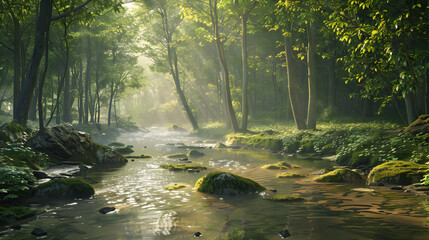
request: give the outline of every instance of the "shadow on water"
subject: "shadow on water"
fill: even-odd
[[[160,164],[180,162],[179,160],[165,158],[167,154],[186,152],[186,149],[177,148],[178,144],[211,147],[215,144],[201,143],[199,138],[180,133],[168,132],[161,129],[153,129],[148,133],[123,134],[118,141],[135,146],[133,155],[151,154],[153,159],[136,159],[122,168],[98,173],[93,177],[98,180],[94,185],[97,194],[91,199],[52,203],[39,206],[48,210],[24,225],[22,230],[8,232],[0,235],[0,239],[34,239],[30,233],[33,228],[41,227],[48,231],[48,238],[71,239],[192,239],[195,232],[202,232],[202,239],[253,239],[281,239],[277,232],[286,228],[292,233],[291,239],[428,239],[429,231],[427,222],[429,207],[426,197],[397,192],[386,187],[369,187],[361,185],[326,184],[315,183],[310,180],[323,168],[332,166],[331,162],[324,160],[301,160],[257,150],[241,149],[201,149],[205,157],[190,159],[193,163],[207,166],[208,170],[197,173],[173,172],[158,168]],[[192,189],[196,181],[212,170],[230,171],[253,179],[270,189],[276,189],[278,194],[288,194],[299,193],[306,200],[298,202],[273,202],[265,200],[259,195],[224,197],[199,193]],[[307,178],[295,179],[280,179],[275,176],[284,171],[263,169],[259,167],[268,163],[273,163],[284,160],[301,167],[285,171],[307,174]],[[177,183],[186,184],[187,188],[171,191],[162,188]],[[115,206],[115,211],[105,215],[98,213],[98,209],[105,206]]]

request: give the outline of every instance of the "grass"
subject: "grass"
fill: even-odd
[[[301,201],[305,199],[299,195],[295,194],[293,195],[282,195],[268,196],[264,197],[264,199],[274,201]]]

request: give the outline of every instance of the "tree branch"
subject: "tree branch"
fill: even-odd
[[[0,42],[0,45],[4,46],[5,48],[12,52],[14,52],[14,50],[13,49],[9,47],[5,44],[2,42]]]
[[[91,2],[93,0],[87,0],[87,1],[76,7],[72,9],[70,9],[67,11],[55,17],[52,17],[50,21],[55,21],[65,17],[78,10],[82,8]]]

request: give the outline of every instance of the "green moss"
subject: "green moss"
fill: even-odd
[[[228,240],[242,240],[246,239],[246,232],[243,230],[233,230],[235,231],[228,232],[225,238],[223,238],[221,239]]]
[[[6,124],[6,127],[5,128],[12,133],[23,133],[25,132],[25,128],[23,127],[19,124],[14,122],[9,122],[11,123]]]
[[[167,158],[187,158],[187,154],[183,153],[175,153],[177,154],[173,154],[167,155]]]
[[[288,153],[296,153],[300,146],[300,142],[298,141],[292,140],[288,140],[290,141],[285,141],[284,147],[284,151]]]
[[[117,142],[113,142],[109,144],[108,145],[108,146],[117,148],[121,147],[125,147],[125,144],[123,143]]]
[[[287,169],[296,168],[299,166],[292,165],[288,163],[285,161],[281,161],[279,162],[278,162],[274,164],[267,164],[261,167],[261,168],[266,169]]]
[[[231,173],[216,171],[214,171],[199,179],[195,184],[194,189],[201,192],[215,194],[245,194],[259,192],[265,190],[266,188],[254,181],[248,178],[242,177]]]
[[[125,156],[125,158],[130,158],[139,159],[148,158],[152,158],[152,156],[151,155],[143,154],[139,156]]]
[[[224,144],[222,143],[218,143],[213,147],[216,148],[226,148],[228,147]]]
[[[7,133],[1,130],[0,131],[0,142],[9,142],[10,140],[10,139]]]
[[[279,151],[283,150],[283,142],[281,138],[277,134],[277,132],[268,132],[266,131],[261,133],[252,135],[239,133],[228,134],[226,137],[227,139],[227,143],[231,145],[243,145],[256,148],[263,148],[274,151]]]
[[[187,186],[184,184],[174,184],[172,185],[168,185],[170,186],[163,187],[163,189],[168,190],[174,190],[184,188]]]
[[[280,174],[276,177],[279,178],[303,178],[307,176],[305,174],[295,173],[291,173],[285,172]]]
[[[322,147],[321,152],[322,155],[331,155],[336,154],[336,150],[335,146],[331,143],[329,143]]]
[[[194,165],[178,164],[163,164],[159,166],[161,167],[161,168],[170,170],[171,171],[197,171],[206,170],[207,168],[203,166]]]
[[[134,150],[132,148],[128,147],[123,147],[119,148],[116,148],[113,150],[121,154],[129,154],[134,152]]]
[[[37,188],[37,195],[42,197],[57,198],[88,198],[96,193],[93,187],[85,181],[81,179],[73,178],[65,178],[63,179],[55,179],[50,181],[46,183],[40,184]]]
[[[351,157],[347,165],[352,167],[356,167],[360,165],[370,165],[370,162],[371,158],[367,151],[363,150],[359,150],[361,151],[356,151],[352,153]]]
[[[382,164],[372,169],[368,176],[367,183],[376,182],[381,182],[395,184],[409,184],[419,182],[425,174],[429,169],[429,165],[419,164],[408,161],[391,161]]]
[[[29,208],[25,207],[11,207],[7,208],[0,206],[0,225],[4,225],[9,224],[17,220],[18,220],[30,217],[35,216],[38,211],[39,213],[39,210]]]
[[[321,176],[314,178],[313,180],[317,182],[336,182],[355,183],[362,182],[363,178],[357,173],[347,168],[343,168],[345,169],[337,169],[333,171],[327,173]]]
[[[310,153],[314,152],[314,148],[313,141],[311,140],[305,139],[307,140],[302,140],[300,143],[300,149],[298,151],[301,153]]]
[[[33,151],[30,147],[25,147],[19,144],[14,144],[0,149],[0,158],[3,163],[14,166],[19,167],[27,167],[33,169],[38,169],[46,166],[49,158],[46,154],[40,153]]]
[[[282,195],[268,196],[264,197],[264,199],[274,201],[301,201],[305,199],[299,195],[295,194],[293,195]]]

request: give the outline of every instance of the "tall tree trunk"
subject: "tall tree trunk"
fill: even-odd
[[[91,61],[91,40],[89,34],[87,37],[87,62],[85,78],[85,84],[84,93],[85,97],[84,106],[84,114],[83,123],[87,124],[89,119],[89,95],[90,81]]]
[[[316,107],[317,95],[316,68],[316,55],[315,51],[316,45],[316,31],[315,27],[314,22],[308,21],[307,26],[308,48],[307,56],[308,74],[308,102],[307,121],[307,125],[308,129],[316,130],[316,125],[317,105]]]
[[[11,9],[11,13],[14,24],[14,71],[13,104],[13,116],[14,120],[17,117],[18,105],[19,98],[21,90],[21,57],[21,42],[20,25],[18,20],[15,16]]]
[[[247,131],[248,119],[248,112],[249,108],[248,103],[248,65],[247,44],[247,25],[248,15],[247,13],[243,13],[241,17],[242,21],[242,40],[241,38],[242,44],[242,68],[243,74],[242,72],[243,77],[242,86],[242,113],[241,130],[243,131]]]
[[[71,111],[72,107],[70,103],[71,102],[70,91],[70,71],[69,62],[70,58],[69,54],[70,48],[69,50],[68,36],[67,29],[68,27],[64,20],[64,33],[65,43],[66,57],[64,75],[64,92],[63,113],[63,121],[71,123],[72,122],[72,118]]]
[[[307,129],[304,112],[302,110],[302,106],[299,105],[299,99],[297,85],[296,81],[297,75],[297,69],[295,60],[293,58],[293,51],[292,47],[291,36],[285,36],[285,41],[286,61],[287,67],[288,89],[289,97],[291,109],[295,123],[298,129]]]
[[[49,32],[47,32],[47,36],[45,39],[45,53],[44,70],[42,75],[40,79],[39,78],[38,95],[38,99],[37,97],[38,105],[39,126],[39,133],[43,133],[45,129],[44,124],[44,116],[46,116],[46,97],[43,99],[45,99],[44,114],[43,111],[42,97],[43,95],[43,88],[48,68],[49,58],[49,50],[48,46],[49,42]]]
[[[79,118],[79,124],[83,123],[84,115],[84,109],[83,104],[84,100],[84,96],[83,77],[83,64],[81,59],[79,62],[79,78],[78,82],[79,96],[78,102]]]
[[[328,101],[329,107],[334,108],[336,108],[336,85],[335,66],[335,57],[333,56],[327,61],[329,61],[328,70],[328,84],[329,82],[328,89]]]
[[[232,104],[232,99],[230,89],[230,78],[226,59],[224,51],[224,44],[220,38],[218,17],[217,10],[217,4],[218,4],[217,0],[209,1],[211,10],[212,26],[219,59],[221,63],[222,68],[224,75],[224,88],[226,96],[227,112],[231,122],[234,132],[238,132],[239,130],[238,124]]]
[[[404,93],[404,97],[406,108],[407,118],[408,124],[410,124],[417,119],[417,115],[414,101],[414,97],[412,93]]]
[[[14,117],[14,121],[20,124],[25,126],[27,121],[28,116],[28,112],[31,100],[32,95],[37,81],[37,78],[40,62],[44,52],[45,42],[46,35],[49,30],[50,22],[52,11],[52,4],[51,0],[40,0],[40,10],[37,21],[33,54],[31,61],[30,68],[23,86],[16,108],[16,114]]]
[[[111,83],[110,100],[109,100],[108,117],[108,126],[110,126],[111,122],[111,115],[112,107],[114,96],[114,80],[112,80]]]

